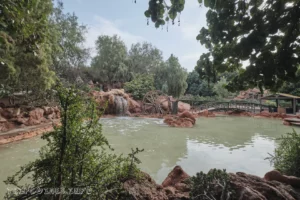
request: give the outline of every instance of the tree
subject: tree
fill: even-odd
[[[295,73],[300,62],[299,52],[300,48],[299,44],[300,40],[299,36],[300,32],[299,26],[300,24],[300,2],[296,0],[279,1],[269,0],[264,1],[260,0],[252,0],[246,1],[234,0],[230,1],[210,0],[198,0],[210,9],[207,13],[207,22],[208,28],[202,28],[197,38],[201,43],[207,47],[213,57],[215,67],[220,70],[233,71],[239,70],[239,74],[227,87],[232,90],[239,90],[257,86],[262,90],[263,88],[276,90],[281,86],[284,81],[296,81]],[[145,12],[145,16],[152,19],[156,26],[164,25],[167,20],[172,18],[173,24],[176,17],[184,8],[185,0],[172,1],[169,6],[162,0],[149,0],[149,9]],[[241,68],[241,61],[248,61],[249,65],[244,63],[245,70]]]
[[[134,74],[153,74],[163,61],[162,52],[151,44],[146,42],[142,43],[137,43],[132,45],[128,55],[130,72]]]
[[[8,93],[13,93],[17,91],[32,91],[33,93],[42,92],[51,87],[55,81],[55,73],[48,69],[52,62],[50,55],[52,52],[50,39],[51,37],[51,31],[49,25],[49,18],[52,11],[52,1],[50,0],[41,1],[37,0],[28,1],[10,0],[3,0],[0,4],[1,11],[0,16],[0,83]]]
[[[179,97],[184,94],[187,87],[187,82],[186,84],[187,76],[187,72],[180,64],[178,58],[171,54],[171,55],[165,64],[167,66],[164,68],[165,72],[163,73],[167,75],[164,79],[167,86],[167,90],[169,95],[171,95],[175,97]]]
[[[152,75],[142,74],[140,74],[136,76],[132,81],[125,83],[124,87],[125,91],[131,94],[133,98],[139,100],[143,98],[148,91],[154,90],[154,79]]]
[[[63,3],[60,1],[58,1],[58,6],[54,10],[51,18],[51,22],[53,30],[53,32],[58,34],[52,34],[57,37],[54,40],[60,48],[55,50],[52,55],[53,63],[52,68],[60,78],[65,78],[69,80],[75,81],[79,73],[74,73],[74,71],[81,71],[77,68],[83,67],[89,57],[89,49],[84,47],[85,37],[87,30],[86,26],[80,25],[78,21],[78,17],[74,14],[67,13],[63,13]],[[75,75],[75,78],[70,75]]]
[[[218,97],[222,98],[226,98],[230,96],[231,94],[226,88],[226,87],[228,83],[226,79],[224,78],[226,77],[221,77],[221,79],[215,84],[214,85],[213,90],[216,94]]]
[[[129,80],[129,76],[127,58],[127,50],[125,45],[123,41],[116,35],[112,36],[103,35],[99,36],[96,42],[97,55],[92,59],[91,65],[95,73],[101,78],[101,82],[106,83],[112,84],[114,82],[125,82]]]
[[[203,79],[207,80],[208,85],[209,87],[211,82],[215,83],[216,81],[216,77],[217,73],[214,67],[214,65],[212,61],[211,61],[209,57],[210,57],[210,53],[205,53],[207,54],[202,54],[200,58],[197,62],[195,69],[198,73],[200,78]]]
[[[200,91],[200,81],[201,83],[199,75],[194,69],[192,72],[188,73],[187,80],[188,88],[187,86],[186,94],[197,95],[199,95]]]
[[[194,70],[188,74],[187,81],[188,87],[186,91],[186,94],[190,94],[196,96],[198,95],[204,97],[210,96],[214,96],[215,94],[213,90],[212,83],[209,87],[206,80],[200,79],[198,72]]]
[[[59,88],[58,92],[61,109],[61,127],[55,127],[55,130],[42,136],[43,139],[47,141],[47,145],[40,150],[40,157],[36,160],[24,166],[14,175],[6,180],[5,183],[16,187],[22,192],[18,193],[7,193],[6,199],[91,199],[118,199],[123,192],[122,182],[130,178],[135,178],[138,172],[135,163],[140,161],[135,156],[140,150],[133,151],[129,157],[118,156],[107,152],[112,150],[107,140],[102,133],[102,127],[98,120],[100,116],[96,104],[92,101],[87,99],[78,90]],[[31,180],[29,184],[21,186],[18,182],[23,179],[28,178],[28,175]],[[47,193],[51,188],[53,193]],[[56,195],[52,190],[55,189]]]

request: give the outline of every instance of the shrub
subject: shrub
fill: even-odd
[[[143,98],[145,94],[149,91],[154,90],[154,80],[153,76],[149,75],[137,75],[132,81],[125,83],[124,87],[125,91],[131,94],[134,99],[139,100]]]
[[[120,156],[111,153],[112,149],[107,140],[102,133],[102,127],[99,121],[100,113],[97,111],[95,103],[81,96],[80,92],[76,90],[60,88],[58,91],[61,109],[61,126],[57,128],[52,132],[46,134],[41,138],[49,142],[39,152],[40,156],[37,160],[21,167],[20,171],[6,180],[5,183],[16,187],[22,191],[26,191],[26,193],[6,193],[6,199],[86,199],[116,199],[125,194],[121,183],[129,178],[138,177],[139,173],[135,163],[141,162],[134,156],[142,150],[133,151],[128,157]],[[19,181],[26,178],[30,178],[30,184],[23,185],[19,185]],[[50,189],[55,189],[56,193],[46,193]],[[76,189],[77,193],[68,193],[69,190]],[[67,190],[67,193],[62,192]]]
[[[284,174],[289,175],[300,177],[300,135],[295,132],[295,130],[294,129],[292,133],[288,133],[282,136],[278,139],[280,142],[279,146],[275,149],[274,155],[272,155],[268,158],[266,159],[269,159],[271,163],[273,163],[275,168]]]
[[[190,198],[196,200],[212,200],[217,199],[221,200],[232,199],[233,193],[229,185],[229,177],[225,170],[212,169],[206,174],[202,172],[196,174],[196,176],[191,177],[190,180],[191,189],[190,194]]]

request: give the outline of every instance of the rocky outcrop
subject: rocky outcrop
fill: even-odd
[[[185,182],[189,177],[182,169],[181,167],[177,166],[169,173],[167,178],[163,181],[162,185],[157,184],[149,175],[143,172],[140,180],[136,180],[132,179],[125,181],[123,185],[124,189],[129,193],[128,199],[143,200],[166,200],[185,199],[189,199],[189,187]]]
[[[28,126],[38,125],[40,124],[49,122],[53,120],[61,118],[60,117],[60,111],[58,107],[38,107],[34,108],[30,107],[18,107],[16,108],[0,108],[0,131],[2,132],[17,128]]]
[[[141,108],[140,104],[133,100],[129,95],[125,93],[123,89],[113,89],[107,92],[99,91],[92,91],[90,94],[96,101],[99,106],[99,108],[105,108],[105,107],[107,103],[107,106],[105,110],[105,114],[117,114],[124,115],[129,114],[128,112],[136,113],[141,112]]]
[[[164,119],[164,123],[165,123],[172,127],[183,127],[190,128],[194,126],[196,121],[195,117],[190,113],[186,111],[184,112],[178,116],[166,116]]]
[[[240,172],[236,173],[229,173],[229,189],[231,193],[231,199],[246,200],[300,200],[300,178],[281,175],[278,171],[274,170],[265,174],[264,178]],[[160,200],[189,199],[190,185],[188,184],[190,176],[186,174],[180,166],[176,166],[168,175],[161,185],[157,184],[148,174],[144,173],[140,180],[127,180],[124,184],[124,188],[129,194],[131,197],[127,199],[146,200],[151,200],[153,199]],[[220,185],[216,185],[216,189],[214,195],[215,199],[220,199],[222,190],[217,189]]]
[[[268,180],[252,175],[247,174],[240,172],[235,174],[231,173],[229,174],[230,178],[230,186],[234,192],[235,199],[244,200],[254,199],[257,200],[300,200],[300,191],[292,186],[274,179]]]
[[[251,99],[249,100],[258,99],[262,96],[260,90],[256,88],[252,88],[254,89],[249,89],[245,91],[240,91],[238,96],[233,99],[236,100],[244,100]],[[267,90],[265,90],[263,96],[265,96],[269,94],[269,91]]]
[[[162,109],[165,111],[170,112],[171,106],[169,102],[168,101],[169,98],[170,102],[175,102],[177,100],[172,97],[164,96],[159,96],[157,100],[157,103],[161,105]],[[178,104],[178,111],[179,113],[187,111],[190,111],[191,109],[191,108],[190,104],[189,104],[179,101]]]
[[[210,110],[204,109],[206,110],[203,110],[198,113],[198,117],[215,117],[216,115],[212,112],[208,111]]]

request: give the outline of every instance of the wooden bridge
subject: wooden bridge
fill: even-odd
[[[224,111],[226,112],[232,110],[238,110],[255,113],[266,109],[271,112],[274,107],[275,106],[271,106],[258,103],[254,102],[240,101],[209,101],[189,100],[185,100],[183,99],[179,101],[181,101],[190,104],[192,110],[201,110],[199,111],[206,109],[210,111]]]

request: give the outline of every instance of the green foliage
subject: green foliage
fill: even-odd
[[[222,77],[216,84],[214,84],[213,90],[216,94],[218,96],[221,98],[229,98],[227,97],[232,96],[232,93],[229,92],[225,87],[226,87],[228,83],[226,79],[224,78],[226,77]]]
[[[266,99],[265,104],[269,106],[273,106],[276,107],[276,102],[275,101],[267,100]]]
[[[207,81],[205,81],[202,79],[200,79],[200,77],[198,73],[194,70],[194,71],[189,73],[187,79],[188,89],[187,87],[186,94],[190,94],[195,96],[199,96],[199,95],[204,97],[211,96],[215,96],[215,91],[214,93],[212,84],[208,85]]]
[[[284,81],[288,81],[295,80],[295,73],[300,62],[300,58],[295,56],[299,50],[299,45],[295,45],[299,40],[299,36],[300,30],[295,31],[294,27],[299,26],[300,8],[300,2],[295,0],[289,1],[274,1],[270,0],[264,1],[255,1],[257,0],[243,1],[236,0],[232,1],[220,1],[218,8],[212,8],[206,13],[208,28],[202,28],[197,38],[201,43],[207,47],[214,58],[214,66],[219,67],[225,63],[227,71],[241,69],[241,62],[248,60],[249,62],[244,70],[229,84],[229,88],[233,90],[254,87],[276,90],[281,86]]]
[[[209,9],[206,15],[207,24],[207,28],[203,27],[196,39],[209,50],[209,53],[202,55],[206,57],[199,61],[207,61],[207,55],[211,57],[210,63],[206,62],[207,66],[201,67],[206,78],[211,77],[211,79],[215,79],[215,71],[219,72],[230,71],[239,71],[239,75],[229,82],[228,88],[232,91],[256,87],[277,91],[285,81],[292,82],[297,82],[296,74],[297,68],[300,63],[299,50],[299,40],[300,29],[294,29],[299,26],[300,10],[300,3],[298,0],[280,1],[269,0],[263,1],[251,0],[247,1],[235,0],[230,1],[212,0],[198,0],[199,4],[203,5]],[[185,1],[181,0],[171,1],[169,6],[164,0],[150,0],[148,9],[145,13],[146,18],[151,18],[157,27],[165,24],[166,19],[172,19],[174,25],[174,20],[181,12],[184,9]],[[179,18],[178,23],[181,23]]]
[[[63,13],[63,3],[60,1],[58,1],[58,6],[54,10],[50,20],[52,27],[53,46],[52,47],[54,50],[52,54],[53,63],[52,68],[60,78],[63,78],[70,82],[74,82],[77,77],[73,77],[81,75],[80,73],[74,73],[75,69],[73,68],[79,68],[84,66],[86,61],[89,57],[89,49],[84,47],[85,37],[87,30],[86,26],[80,25],[78,21],[78,17],[74,14],[67,13]]]
[[[294,129],[292,133],[288,133],[279,138],[279,146],[275,149],[275,153],[268,158],[269,159],[271,163],[273,163],[275,168],[284,174],[293,176],[300,177],[300,136]]]
[[[132,45],[130,50],[129,51],[128,55],[129,65],[129,70],[133,75],[140,74],[154,74],[157,69],[163,62],[162,52],[151,44],[152,43],[143,42],[145,43],[137,43]]]
[[[163,89],[168,93],[166,94],[171,95],[175,97],[179,97],[184,94],[188,86],[186,81],[187,79],[187,73],[186,71],[180,64],[177,57],[176,57],[172,54],[169,58],[165,63],[165,64],[160,67],[156,73],[155,78],[155,82],[158,87],[159,91]]]
[[[132,81],[125,83],[124,87],[125,91],[131,94],[133,98],[138,100],[142,99],[147,92],[155,89],[154,86],[154,80],[153,76],[144,74],[146,75],[137,75]]]
[[[50,0],[41,1],[37,0],[28,1],[10,0],[3,0],[0,4],[0,69],[1,73],[0,78],[0,84],[5,85],[5,90],[11,93],[18,91],[26,91],[30,90],[34,92],[43,91],[50,88],[55,83],[55,77],[53,72],[49,70],[52,60],[50,56],[52,49],[50,48],[51,44],[51,30],[49,24],[49,18],[52,11],[52,1]]]
[[[93,69],[94,75],[100,78],[102,83],[108,83],[112,84],[114,82],[125,82],[129,80],[130,76],[128,69],[127,56],[127,50],[125,45],[123,41],[116,35],[112,36],[102,35],[97,38],[96,44],[97,54],[92,60],[91,65]]]
[[[229,177],[225,170],[221,170],[213,169],[206,174],[202,172],[196,174],[196,176],[191,177],[190,182],[191,186],[190,197],[191,199],[200,200],[213,200],[217,199],[222,200],[231,199],[233,195],[229,185]]]
[[[96,104],[92,101],[81,96],[82,94],[76,90],[59,88],[58,91],[61,109],[61,127],[55,127],[55,130],[42,136],[42,139],[47,140],[47,145],[40,150],[40,155],[38,159],[22,167],[19,172],[7,179],[5,183],[16,187],[21,190],[30,189],[27,194],[7,193],[6,199],[118,199],[123,193],[122,182],[128,179],[139,175],[137,167],[135,165],[139,160],[135,157],[140,150],[133,151],[128,157],[118,156],[114,154],[110,153],[112,149],[107,140],[102,133],[102,126],[99,122],[100,113],[96,110]],[[61,193],[56,195],[43,193],[38,192],[44,190],[48,189],[54,188],[67,191],[72,188],[78,188],[82,190],[83,194],[65,194]],[[19,185],[19,180],[30,178],[29,184],[25,185]]]

